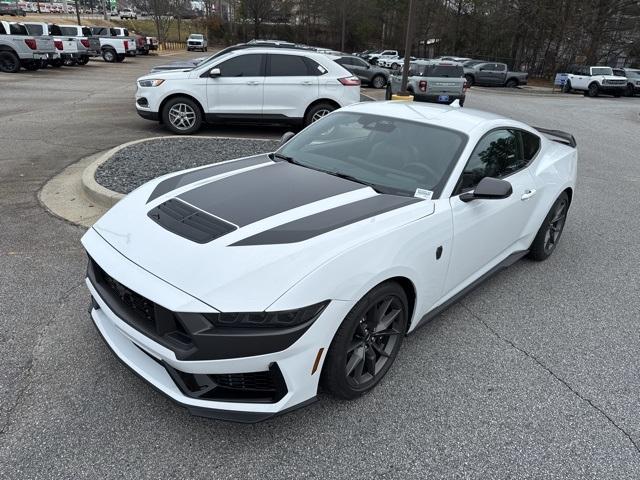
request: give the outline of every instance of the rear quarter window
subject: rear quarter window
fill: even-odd
[[[523,150],[523,156],[525,161],[529,162],[535,157],[538,152],[540,148],[540,139],[538,136],[526,131],[520,131]]]
[[[25,35],[29,34],[32,35],[37,36],[41,36],[43,33],[43,27],[40,25],[35,25],[31,24],[26,26],[26,31],[27,29],[28,33],[22,33],[16,32],[14,33],[15,28],[13,27],[20,27],[19,25],[13,24],[10,26],[11,32],[12,34]]]

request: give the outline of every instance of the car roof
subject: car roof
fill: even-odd
[[[378,115],[436,125],[459,131],[464,133],[468,133],[479,125],[489,122],[502,121],[514,127],[520,126],[528,128],[529,127],[514,120],[493,113],[467,108],[458,108],[444,105],[421,102],[388,101],[384,102],[363,102],[344,107],[339,111],[349,111],[374,115]]]

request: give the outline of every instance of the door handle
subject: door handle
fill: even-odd
[[[532,197],[536,194],[536,190],[534,189],[528,189],[522,194],[521,199],[522,200],[524,201]]]
[[[247,85],[257,85],[261,82],[257,81],[247,81]]]
[[[313,83],[313,81],[306,80],[301,82],[303,85],[312,85]]]

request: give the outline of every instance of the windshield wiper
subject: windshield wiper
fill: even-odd
[[[302,165],[300,163],[296,161],[293,157],[287,156],[278,152],[274,152],[269,154],[269,157],[273,160],[276,158],[293,164],[300,165]]]
[[[367,186],[371,187],[372,189],[378,193],[384,193],[381,186],[376,184],[371,183],[360,179],[351,175],[336,171],[324,170],[320,170],[326,173],[348,180]]]

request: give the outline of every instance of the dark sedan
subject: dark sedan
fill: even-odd
[[[329,55],[330,58],[358,77],[362,82],[376,88],[384,88],[388,81],[389,73],[386,69],[372,65],[361,58],[349,55],[341,56],[333,56]]]

